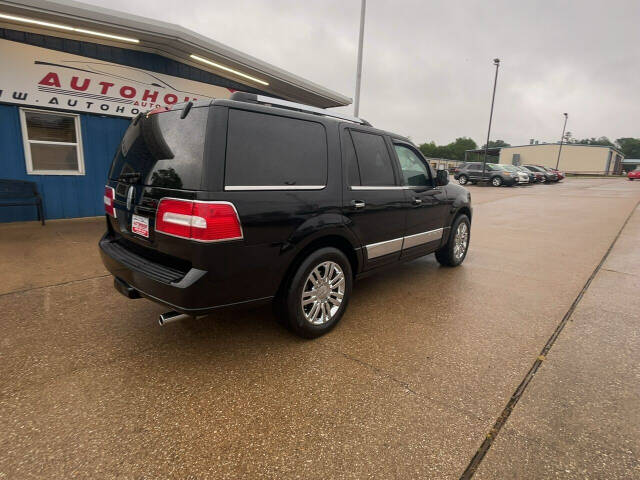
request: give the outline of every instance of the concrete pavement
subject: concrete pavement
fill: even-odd
[[[632,181],[594,179],[519,188],[470,188],[475,205],[470,253],[462,268],[441,269],[431,255],[358,282],[347,313],[336,330],[316,341],[301,341],[275,325],[268,309],[220,312],[203,319],[157,327],[156,317],[166,309],[145,300],[128,300],[116,292],[99,261],[96,243],[102,231],[102,220],[51,221],[43,228],[35,224],[0,225],[0,255],[3,281],[0,287],[0,308],[4,315],[0,365],[0,478],[88,477],[99,478],[458,478],[556,326],[640,199],[640,191]],[[513,438],[529,438],[505,428],[478,472],[485,478],[506,478],[501,472],[527,471],[531,478],[544,478],[545,470],[517,470],[526,461],[499,449]],[[594,334],[592,349],[610,348]],[[627,319],[627,329],[619,332],[628,338],[634,319]],[[621,376],[621,388],[630,385],[630,376]],[[526,393],[512,416],[525,408]],[[638,399],[631,396],[627,405],[638,408]],[[617,295],[615,279],[609,290]],[[626,458],[638,460],[637,450]],[[537,374],[543,380],[547,365]],[[552,378],[546,388],[556,388]]]
[[[562,478],[627,479],[640,477],[640,365],[639,361],[640,339],[640,206],[633,213],[610,253],[580,302],[517,406],[478,470],[476,478]]]

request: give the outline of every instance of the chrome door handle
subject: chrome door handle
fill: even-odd
[[[422,204],[422,199],[415,197],[413,199],[413,204],[418,205]]]
[[[351,205],[356,209],[361,209],[365,207],[366,205],[366,203],[364,201],[352,200]]]

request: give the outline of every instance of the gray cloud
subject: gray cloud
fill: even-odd
[[[528,143],[529,137],[545,141],[557,141],[562,127],[562,111],[570,114],[568,129],[578,138],[605,135],[613,139],[624,136],[640,136],[640,92],[637,85],[640,74],[640,1],[451,1],[369,0],[367,6],[361,106],[360,114],[376,126],[409,136],[418,143],[429,139],[444,144],[459,136],[471,136],[480,144],[485,141],[493,76],[492,58],[501,57],[492,139],[501,138],[513,144]],[[221,1],[111,0],[110,8],[176,23],[342,93],[353,96],[360,1],[356,0],[277,0],[265,1],[249,0]],[[102,0],[87,0],[99,6]]]

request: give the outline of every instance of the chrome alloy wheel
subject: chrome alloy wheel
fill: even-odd
[[[469,232],[468,225],[462,221],[458,226],[455,233],[453,253],[456,260],[460,260],[464,255],[466,251],[468,246]]]
[[[345,279],[344,274],[339,264],[332,261],[327,261],[317,265],[311,272],[304,283],[301,299],[301,304],[303,313],[307,321],[314,325],[323,325],[330,321],[338,311],[343,300],[345,289]]]

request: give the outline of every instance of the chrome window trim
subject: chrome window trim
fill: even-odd
[[[424,244],[441,239],[443,235],[443,228],[436,229],[407,236],[404,237],[403,249],[410,248]]]
[[[350,186],[349,188],[352,190],[420,190],[422,191],[428,189],[439,189],[438,187],[434,187],[429,185],[425,186],[419,186],[403,185],[401,186]]]
[[[249,186],[242,186],[233,185],[229,186],[225,186],[224,189],[226,191],[264,191],[287,190],[321,190],[327,187],[324,185],[271,185]]]
[[[403,186],[402,186],[351,186],[350,189],[353,190],[403,190],[407,188]]]

